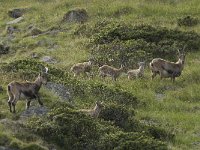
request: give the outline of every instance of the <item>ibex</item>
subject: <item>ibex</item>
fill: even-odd
[[[138,65],[139,63],[139,68],[138,69],[130,70],[126,73],[128,74],[128,79],[132,79],[133,77],[137,78],[142,77],[144,76],[144,72],[145,62],[139,62]]]
[[[76,77],[76,76],[81,74],[81,73],[85,74],[90,73],[92,66],[92,62],[91,61],[87,61],[89,62],[78,63],[72,66],[70,70],[70,71],[74,73],[74,77]]]
[[[124,68],[121,64],[121,68],[118,69],[107,65],[102,65],[104,66],[99,67],[98,72],[99,70],[99,76],[105,78],[103,77],[110,76],[111,76],[114,81],[116,81],[116,80],[121,74],[124,70]]]
[[[104,106],[103,107],[103,102],[101,102],[97,101],[95,107],[92,109],[82,109],[78,111],[85,113],[87,113],[85,114],[92,116],[90,117],[98,118],[98,117],[100,113],[100,112]]]
[[[181,74],[184,67],[185,57],[185,52],[180,53],[180,51],[178,51],[178,56],[179,58],[177,62],[171,62],[160,58],[156,58],[151,61],[150,64],[150,68],[152,72],[152,79],[158,74],[160,75],[161,79],[164,78],[172,78],[170,79],[174,82],[176,77],[179,77]]]
[[[31,100],[37,98],[40,105],[43,106],[43,104],[40,99],[39,93],[38,93],[42,85],[47,83],[47,75],[48,69],[49,68],[45,67],[45,72],[43,71],[40,73],[34,82],[30,82],[28,81],[22,82],[12,81],[12,82],[8,84],[7,89],[7,93],[9,97],[8,103],[9,109],[10,107],[10,112],[16,113],[15,107],[17,102],[20,98],[21,97],[25,97],[27,99],[26,108],[28,109],[30,106]],[[13,107],[13,111],[12,109]]]

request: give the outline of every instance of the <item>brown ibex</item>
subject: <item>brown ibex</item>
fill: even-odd
[[[81,73],[85,74],[90,73],[90,72],[92,68],[92,62],[91,61],[87,61],[89,62],[78,63],[72,66],[70,70],[70,71],[74,73],[74,77],[76,77],[76,76],[81,74]]]
[[[98,118],[99,115],[101,111],[104,106],[103,107],[103,102],[101,102],[97,101],[95,107],[92,109],[82,109],[78,111],[85,113],[87,113],[85,114],[92,116],[90,117]]]
[[[152,79],[158,74],[160,75],[161,79],[164,78],[172,78],[170,79],[174,82],[176,77],[179,77],[181,74],[184,67],[185,57],[185,52],[180,53],[180,51],[178,51],[178,58],[179,58],[177,62],[171,62],[160,58],[156,58],[151,61],[150,64],[150,68],[152,72]]]
[[[121,68],[118,69],[107,65],[104,65],[100,67],[99,68],[98,72],[99,70],[99,76],[105,78],[103,77],[110,76],[111,76],[114,81],[116,81],[116,80],[121,74],[124,70],[124,68],[121,64]]]
[[[15,107],[17,102],[20,98],[21,97],[25,97],[27,99],[26,108],[28,109],[30,105],[32,99],[36,99],[37,98],[40,105],[43,106],[43,104],[40,99],[39,93],[38,93],[42,85],[47,83],[47,73],[48,69],[49,68],[45,67],[45,72],[43,71],[40,73],[34,82],[30,82],[28,81],[22,82],[12,81],[12,82],[8,84],[7,89],[7,93],[9,97],[8,104],[11,112],[15,113],[16,112]],[[12,109],[13,107],[13,111]]]
[[[139,62],[138,65],[139,63],[139,68],[137,69],[130,70],[127,72],[128,76],[128,79],[132,79],[133,77],[137,78],[142,77],[144,76],[144,72],[145,62]]]

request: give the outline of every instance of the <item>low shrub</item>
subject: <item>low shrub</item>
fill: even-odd
[[[55,108],[44,118],[37,117],[29,119],[28,124],[27,122],[27,127],[36,134],[40,136],[45,140],[57,145],[62,149],[77,149],[75,150],[82,149],[95,149],[99,150],[110,149],[142,149],[166,149],[166,144],[160,141],[156,140],[149,136],[144,133],[133,132],[127,133],[109,123],[102,120],[94,119],[79,112],[69,108],[65,107],[61,107],[59,108]]]
[[[185,32],[173,29],[169,29],[162,27],[153,27],[149,25],[142,25],[134,26],[127,24],[116,22],[103,21],[94,26],[98,28],[90,31],[94,34],[90,36],[90,43],[88,44],[90,48],[90,53],[93,58],[98,65],[107,64],[115,66],[119,66],[122,64],[128,67],[131,67],[136,64],[140,61],[149,61],[155,57],[161,57],[167,59],[176,60],[177,58],[175,54],[177,54],[177,50],[182,50],[185,45],[187,51],[199,51],[200,37],[197,33],[193,32]]]
[[[4,134],[0,134],[0,145],[2,146],[6,146],[10,144],[11,140],[8,136]]]
[[[102,118],[107,121],[113,121],[115,125],[120,127],[123,128],[124,128],[125,124],[126,125],[129,115],[129,113],[125,107],[119,105],[115,105],[113,104],[109,106],[107,106],[105,107],[100,114],[100,118]]]
[[[159,141],[157,141],[152,138],[150,138],[141,133],[136,133],[132,132],[126,133],[122,132],[118,132],[114,134],[108,134],[104,136],[101,140],[101,149],[104,150],[111,149],[122,150],[126,149],[137,150],[166,150],[167,148],[165,144]]]
[[[23,147],[23,148],[20,149],[22,150],[48,150],[42,147],[37,144],[28,144],[28,145]]]
[[[187,17],[180,18],[177,20],[177,24],[180,26],[182,26],[191,27],[196,25],[199,24],[199,19],[191,16],[185,16]]]
[[[10,49],[10,47],[2,44],[0,44],[0,55],[3,54],[8,54]]]

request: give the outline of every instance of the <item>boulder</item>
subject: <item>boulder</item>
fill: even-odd
[[[7,34],[12,34],[16,32],[20,32],[20,28],[19,30],[17,26],[12,26],[10,25],[6,27],[6,30]]]
[[[24,14],[25,10],[24,8],[15,8],[13,9],[8,11],[8,15],[13,18],[18,18],[22,16]]]
[[[45,89],[46,88],[52,91],[61,98],[61,100],[71,101],[70,98],[71,100],[71,95],[69,91],[64,85],[56,83],[50,82],[49,82],[45,85]]]
[[[21,120],[23,118],[25,118],[35,115],[39,116],[47,114],[49,110],[48,109],[47,107],[40,107],[42,106],[38,107],[39,106],[35,107],[37,106],[31,106],[30,108],[22,112],[20,116]]]
[[[3,54],[7,54],[9,51],[10,47],[2,44],[0,44],[0,55]]]
[[[24,19],[23,17],[18,17],[20,18],[17,18],[13,20],[6,23],[7,25],[14,24],[18,23]]]
[[[57,61],[53,58],[50,56],[46,56],[42,57],[41,61],[48,63],[56,63]]]
[[[77,22],[82,23],[87,21],[88,19],[88,15],[85,9],[74,9],[76,10],[71,10],[66,13],[63,18],[63,21],[66,22]]]

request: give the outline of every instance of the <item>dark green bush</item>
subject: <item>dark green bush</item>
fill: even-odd
[[[87,91],[90,92],[87,94],[92,94],[97,97],[100,99],[98,100],[107,101],[114,101],[120,104],[128,105],[133,107],[135,108],[139,102],[138,101],[136,97],[131,93],[115,85],[116,86],[109,87],[106,85],[98,82],[94,82],[90,81],[92,82],[88,83]]]
[[[134,9],[132,7],[128,6],[124,6],[119,8],[113,12],[113,16],[118,17],[122,16],[123,15],[131,14],[132,13]]]
[[[60,108],[53,110],[46,119],[44,118],[34,118],[30,121],[28,125],[34,132],[38,134],[46,140],[56,144],[61,147],[65,148],[74,149],[82,149],[86,147],[89,148],[95,146],[96,141],[98,141],[100,134],[98,131],[98,124],[90,118],[81,113],[75,112],[70,109],[64,108]]]
[[[166,141],[172,141],[174,138],[174,134],[167,131],[159,127],[155,126],[150,126],[152,127],[149,127],[147,131],[149,131],[147,132],[151,134],[149,135],[152,135],[154,138],[164,141],[168,140]]]
[[[104,108],[100,114],[100,118],[102,118],[107,121],[113,121],[115,125],[120,127],[123,128],[124,128],[125,124],[126,124],[129,116],[129,111],[128,113],[127,108],[123,107],[124,106],[114,105],[115,104],[108,106]]]
[[[177,20],[177,24],[180,26],[184,26],[191,27],[197,25],[199,23],[199,19],[191,16],[185,16],[187,17],[180,18]]]
[[[159,141],[157,141],[153,139],[148,137],[141,133],[136,133],[132,132],[126,133],[122,132],[118,132],[114,134],[108,134],[104,136],[101,140],[101,150],[113,150],[111,149],[122,150],[128,149],[135,150],[166,150],[167,148],[165,144]]]
[[[94,119],[79,112],[66,107],[54,108],[46,117],[39,118],[39,117],[32,118],[28,121],[27,126],[30,130],[42,137],[43,139],[64,149],[68,148],[69,149],[77,149],[75,150],[82,149],[97,149],[97,150],[126,148],[129,149],[147,149],[147,147],[150,149],[166,149],[166,144],[157,140],[156,140],[149,136],[144,133],[140,133],[134,132],[126,133],[122,131],[118,128],[113,126],[108,122],[103,121],[96,119]]]
[[[30,144],[26,146],[22,148],[20,149],[22,150],[46,150],[46,149],[36,144]]]
[[[117,105],[111,104],[113,105],[106,106],[101,112],[99,117],[102,118],[107,121],[111,121],[115,123],[113,124],[123,129],[124,131],[129,132],[142,132],[146,134],[147,135],[151,136],[156,139],[164,141],[172,141],[174,138],[174,134],[171,133],[159,127],[155,126],[148,126],[140,122],[134,118],[134,112],[130,113],[125,107]]]
[[[131,67],[140,61],[145,61],[143,60],[149,61],[155,57],[161,57],[167,59],[177,60],[176,53],[177,55],[177,50],[182,50],[185,45],[187,51],[195,51],[199,50],[200,37],[197,33],[191,32],[184,32],[182,31],[169,29],[161,27],[153,27],[149,25],[144,25],[132,26],[132,25],[115,22],[103,22],[101,25],[99,22],[96,30],[92,30],[93,34],[90,38],[90,51],[91,55],[95,61],[98,65],[107,64],[119,67],[121,63],[122,64],[128,67]]]
[[[8,144],[12,141],[11,140],[8,136],[4,134],[0,134],[0,145],[3,146],[10,145]]]
[[[0,44],[0,55],[3,54],[8,54],[9,52],[10,47],[8,46],[6,46],[2,44]]]
[[[16,140],[12,141],[9,145],[9,148],[16,150],[22,149],[21,148],[22,144],[21,141],[14,141]]]

